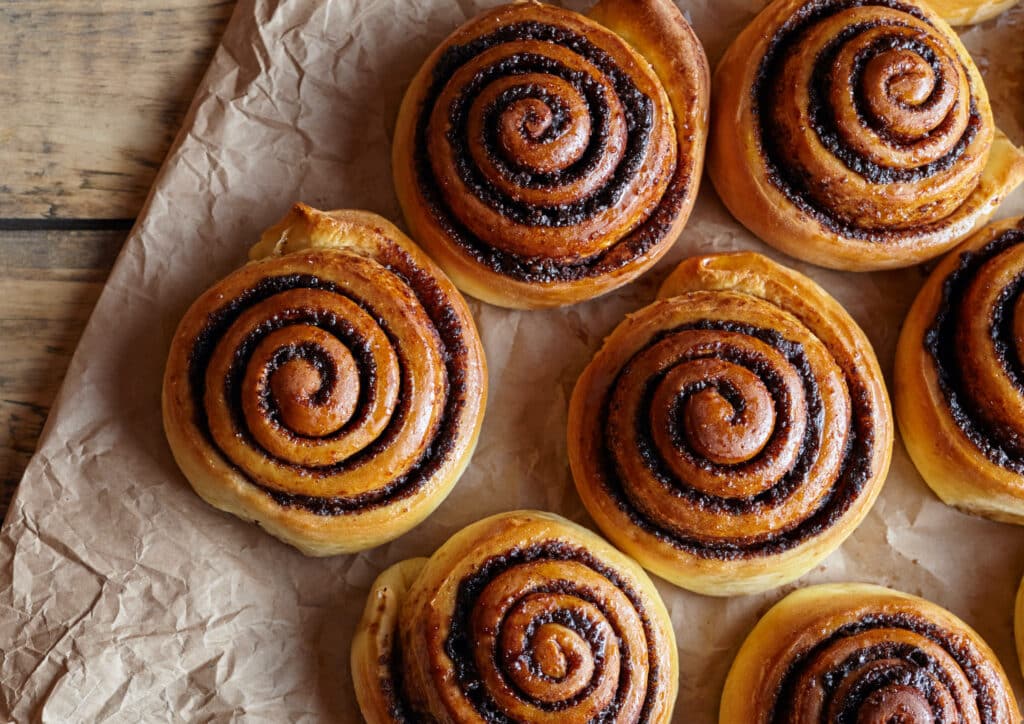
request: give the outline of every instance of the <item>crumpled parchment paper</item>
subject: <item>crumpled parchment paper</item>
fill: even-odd
[[[690,254],[752,248],[781,259],[728,216],[706,179],[693,216],[671,254],[641,281],[604,298],[562,310],[515,313],[472,301],[491,371],[490,403],[475,459],[451,496],[425,524],[392,544],[362,554],[310,560],[245,523],[208,507],[193,493],[173,462],[161,430],[159,391],[169,339],[185,308],[207,286],[244,262],[249,245],[297,199],[322,208],[361,207],[401,220],[391,183],[388,146],[404,86],[426,56],[451,29],[495,0],[241,0],[183,127],[100,299],[0,535],[0,718],[19,721],[312,720],[359,721],[348,672],[349,644],[370,583],[385,566],[408,556],[429,554],[455,530],[490,513],[524,507],[547,509],[589,523],[572,485],[565,450],[566,404],[575,380],[606,334],[629,312],[649,302],[673,263]],[[888,585],[932,599],[964,618],[995,648],[1021,696],[1024,691],[1012,642],[1012,602],[1024,564],[1024,529],[968,517],[945,507],[930,493],[897,441],[890,477],[873,512],[842,548],[796,585],[849,579]],[[658,581],[676,628],[682,671],[675,722],[714,723],[721,686],[737,647],[758,616],[794,586],[757,596],[720,600],[692,594]],[[866,329],[888,375],[902,318],[927,271],[920,269],[868,274],[831,272],[783,259],[823,283]],[[1024,143],[1024,5],[964,35],[986,78],[998,121],[1016,143]],[[763,3],[756,0],[680,0],[714,62]],[[999,214],[1024,213],[1024,192],[1017,191]]]

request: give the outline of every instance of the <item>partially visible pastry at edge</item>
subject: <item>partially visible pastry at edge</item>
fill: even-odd
[[[212,505],[258,525],[308,555],[330,555],[369,548],[397,537],[423,520],[446,497],[468,463],[479,433],[486,400],[487,378],[482,347],[466,302],[430,259],[389,222],[374,214],[358,211],[321,212],[299,203],[279,224],[267,230],[250,255],[253,261],[212,286],[187,311],[172,341],[163,384],[163,425],[176,461],[197,493]]]
[[[654,586],[640,567],[593,533],[558,516],[536,511],[518,511],[489,517],[458,532],[429,558],[407,560],[384,571],[373,585],[353,642],[351,661],[356,697],[367,724],[396,724],[404,722],[574,724],[589,722],[666,724],[671,720],[679,679],[676,645],[669,616]]]
[[[585,505],[605,535],[649,570],[680,586],[713,596],[749,593],[784,584],[804,574],[843,542],[861,522],[879,493],[890,464],[894,427],[883,377],[868,339],[840,305],[813,281],[756,253],[699,256],[683,262],[663,285],[657,302],[631,315],[613,331],[578,380],[569,408],[568,449],[574,481]]]
[[[940,262],[919,293],[906,318],[897,347],[894,388],[897,417],[907,450],[925,481],[943,501],[962,510],[1002,521],[1024,524],[1024,217],[996,222],[984,228]]]
[[[983,79],[953,29],[923,2],[876,0],[854,3],[837,0],[773,0],[732,43],[716,70],[708,169],[719,195],[734,216],[761,239],[793,256],[830,268],[865,270],[910,266],[941,254],[985,223],[1005,196],[1024,179],[1024,153],[995,127]]]
[[[651,267],[671,247],[690,214],[702,172],[709,103],[708,64],[699,40],[671,0],[600,0],[587,16],[539,2],[522,2],[491,9],[458,28],[429,57],[410,84],[398,116],[392,156],[397,194],[413,236],[465,293],[500,306],[524,308],[552,307],[589,299],[627,283]]]
[[[1014,621],[1014,627],[1016,650],[1018,658],[1018,665],[1023,675],[1024,673],[1024,578],[1022,578],[1015,600]]]
[[[983,22],[993,18],[1018,4],[1021,0],[928,0],[929,6],[951,25],[958,26]]]
[[[840,722],[923,724],[947,723],[1020,724],[1021,716],[1011,686],[995,654],[974,630],[947,610],[926,600],[879,586],[847,583],[814,586],[792,593],[767,612],[744,641],[728,675],[721,700],[719,724],[746,724]]]

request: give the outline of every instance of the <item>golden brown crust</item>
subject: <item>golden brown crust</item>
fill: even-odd
[[[909,266],[940,254],[986,222],[1006,195],[1024,179],[1024,154],[995,128],[982,78],[953,30],[926,5],[909,0],[899,10],[872,4],[842,8],[838,2],[817,3],[815,13],[805,14],[811,0],[775,0],[735,39],[716,70],[712,138],[708,163],[713,183],[732,214],[763,240],[795,257],[833,268],[864,270]],[[860,28],[849,37],[840,34],[850,27]]]
[[[352,665],[361,711],[370,724],[425,720],[454,723],[489,722],[488,709],[515,721],[572,723],[595,721],[668,723],[671,717],[678,686],[677,653],[670,620],[655,588],[641,568],[594,534],[558,516],[536,511],[518,511],[489,517],[458,532],[426,562],[417,558],[386,570],[374,584],[354,642]]]
[[[950,25],[959,26],[979,23],[993,18],[1018,4],[1019,0],[929,0],[930,7]]]
[[[354,687],[360,711],[367,724],[390,724],[399,719],[398,712],[402,712],[403,698],[393,674],[393,667],[399,665],[396,656],[399,620],[402,606],[408,595],[410,587],[422,571],[428,558],[415,558],[402,561],[384,570],[373,583],[358,627],[353,640],[350,660]]]
[[[321,212],[299,204],[252,249],[253,261],[212,287],[186,313],[172,342],[163,387],[164,428],[176,460],[197,493],[213,506],[253,522],[309,555],[328,555],[365,549],[393,539],[422,521],[447,495],[467,465],[478,436],[486,400],[486,367],[475,325],[462,297],[434,264],[392,224],[374,214],[356,211]]]
[[[501,306],[532,308],[568,304],[602,294],[630,281],[654,264],[668,249],[689,216],[700,179],[707,128],[708,67],[701,45],[677,8],[667,0],[600,2],[588,17],[537,2],[516,3],[491,10],[464,24],[434,51],[412,81],[399,111],[392,156],[397,193],[412,234],[466,293]],[[507,59],[547,57],[525,76],[508,76],[491,70]],[[457,50],[482,37],[476,50],[460,57]],[[482,71],[488,80],[476,89],[473,76]],[[452,115],[443,110],[458,107],[466,112]],[[434,88],[438,72],[448,80]]]
[[[922,477],[944,502],[966,511],[1003,521],[1024,524],[1024,458],[1019,443],[1024,393],[1019,381],[1020,349],[1024,335],[1011,324],[1024,321],[1024,317],[1015,305],[1020,296],[1018,277],[1024,270],[1024,217],[1000,221],[987,226],[943,259],[920,291],[905,320],[897,349],[895,368],[896,411],[904,442]]]
[[[983,724],[1016,724],[1022,720],[1009,683],[994,653],[975,631],[948,611],[926,600],[878,586],[849,583],[813,586],[792,593],[772,608],[756,625],[743,644],[728,675],[722,696],[719,724],[766,724],[777,721],[956,721]]]
[[[803,574],[838,546],[861,522],[881,489],[891,458],[894,425],[881,373],[868,339],[836,301],[809,279],[754,253],[701,256],[684,261],[665,283],[655,303],[628,317],[607,339],[576,385],[569,409],[569,455],[576,486],[588,510],[606,536],[650,570],[680,586],[715,596],[748,593],[780,585]]]

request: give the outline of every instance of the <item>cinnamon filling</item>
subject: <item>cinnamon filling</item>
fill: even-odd
[[[806,483],[808,474],[818,456],[824,418],[819,387],[800,343],[785,339],[775,331],[737,323],[707,321],[668,330],[656,336],[632,358],[637,359],[662,341],[687,330],[713,330],[750,336],[780,353],[797,377],[802,394],[800,424],[805,426],[792,462],[779,457],[788,447],[784,438],[793,432],[794,394],[783,381],[782,373],[757,355],[724,346],[709,356],[701,354],[701,359],[721,360],[754,377],[772,409],[776,428],[767,433],[756,425],[757,440],[751,443],[752,454],[740,461],[717,460],[701,455],[677,424],[668,430],[674,455],[682,455],[695,469],[705,471],[714,479],[726,480],[746,472],[773,469],[777,460],[787,461],[778,481],[727,494],[714,492],[714,487],[682,478],[674,471],[681,466],[665,457],[664,445],[658,445],[648,412],[665,375],[645,381],[645,390],[635,422],[634,438],[645,466],[665,489],[697,511],[738,514],[770,510],[791,498]],[[707,558],[724,560],[773,555],[792,548],[832,527],[850,508],[870,478],[870,462],[875,433],[868,393],[859,379],[846,378],[852,409],[850,429],[845,432],[847,442],[836,478],[816,508],[805,519],[792,521],[785,529],[763,539],[702,539],[662,525],[635,505],[616,455],[616,446],[626,444],[605,423],[601,483],[634,524],[681,550]],[[731,405],[732,421],[742,420],[747,403],[727,385],[715,390],[723,404]],[[680,390],[677,406],[706,391],[706,386],[690,385]],[[609,404],[621,383],[622,371],[611,385],[604,404],[603,419],[610,420]]]
[[[258,325],[234,351],[231,369],[223,381],[233,428],[246,445],[272,461],[302,477],[322,477],[368,464],[396,435],[408,413],[408,402],[400,392],[410,386],[404,354],[388,332],[387,321],[379,318],[365,300],[356,299],[332,283],[313,275],[293,274],[266,278],[209,315],[209,321],[196,339],[189,359],[189,380],[196,416],[195,423],[211,446],[219,449],[211,434],[205,406],[207,366],[222,336],[246,310],[279,294],[298,289],[317,290],[344,297],[370,315],[395,348],[401,380],[397,404],[387,424],[373,442],[349,458],[332,465],[299,465],[272,454],[252,436],[240,389],[255,348],[270,335],[293,325],[304,325],[326,333],[326,342],[289,344],[278,349],[259,372],[263,377],[258,396],[247,409],[259,411],[276,435],[286,439],[333,439],[362,424],[374,401],[375,380],[378,372],[367,342],[343,318],[317,309],[288,309]],[[422,456],[412,467],[372,491],[348,497],[320,497],[283,492],[249,479],[282,505],[302,508],[320,516],[340,515],[390,503],[416,493],[453,453],[467,396],[466,373],[468,353],[458,315],[431,275],[416,266],[404,251],[396,248],[386,252],[383,262],[412,289],[435,326],[442,345],[447,375],[447,387],[442,418]],[[287,392],[290,409],[283,412],[271,386],[277,384],[277,392]],[[340,363],[323,346],[339,346],[348,351]],[[293,427],[284,421],[289,414],[297,422]],[[337,389],[343,382],[349,389]],[[334,407],[322,408],[329,401]]]

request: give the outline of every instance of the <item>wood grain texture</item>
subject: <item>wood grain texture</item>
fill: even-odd
[[[235,2],[220,0],[94,0],[74,4],[65,0],[4,0],[0,5],[0,161],[0,218],[130,218],[136,216],[157,170],[182,121],[196,87],[222,33]]]
[[[103,283],[182,120],[234,6],[233,0],[94,0],[77,4],[60,0],[3,0],[0,4],[0,220],[0,520],[4,515],[12,494],[33,451],[51,405]]]
[[[102,288],[106,275],[126,235],[124,230],[108,231],[0,231],[0,343],[0,516],[4,512],[32,452],[82,331]]]

